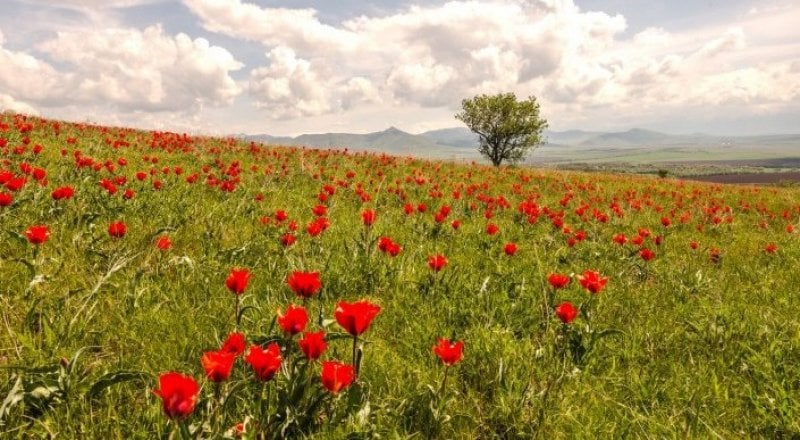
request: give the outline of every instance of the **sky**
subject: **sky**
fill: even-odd
[[[462,99],[485,93],[514,92],[520,98],[535,96],[551,129],[619,131],[637,127],[676,133],[707,133],[733,135],[800,132],[800,2],[793,0],[476,0],[432,1],[382,0],[0,0],[0,109],[68,120],[192,133],[297,135],[302,133],[379,131],[391,126],[414,133],[460,125],[454,118]]]

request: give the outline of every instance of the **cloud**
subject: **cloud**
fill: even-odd
[[[192,39],[184,34],[166,35],[160,26],[152,26],[143,30],[114,28],[100,30],[66,31],[58,32],[56,37],[39,45],[38,49],[58,64],[52,64],[27,53],[11,51],[0,47],[0,94],[14,97],[15,106],[26,105],[30,108],[56,108],[71,104],[105,107],[111,106],[122,112],[149,111],[170,111],[191,113],[205,106],[228,106],[241,91],[229,73],[244,66],[225,49],[211,45],[204,39]],[[2,106],[11,107],[10,101],[6,99]]]
[[[251,72],[248,90],[255,100],[255,106],[266,109],[273,117],[277,119],[319,115],[328,112],[330,108],[327,91],[322,79],[325,75],[319,73],[308,60],[297,58],[295,52],[291,49],[283,46],[279,46],[269,52],[266,57],[270,60],[269,66],[255,69]]]
[[[755,10],[735,20],[682,29],[654,26],[632,34],[623,15],[581,9],[571,0],[455,0],[410,6],[380,15],[363,15],[340,22],[326,22],[315,9],[259,6],[255,0],[182,0],[203,30],[175,21],[140,29],[124,25],[126,7],[177,0],[36,0],[51,26],[26,33],[0,34],[0,106],[66,113],[72,109],[105,118],[117,112],[121,121],[134,120],[150,123],[169,113],[180,125],[205,124],[231,110],[227,121],[243,119],[259,129],[265,118],[280,121],[279,128],[304,123],[351,124],[355,130],[378,129],[387,124],[378,115],[411,124],[411,118],[424,112],[428,122],[453,123],[452,114],[464,97],[510,90],[521,96],[537,96],[544,114],[556,128],[614,120],[628,126],[667,117],[687,117],[692,111],[742,115],[751,112],[795,111],[800,95],[800,58],[798,54],[796,23],[800,7]],[[73,15],[68,21],[57,21],[66,7]],[[167,33],[164,29],[182,28],[186,33]],[[44,39],[26,46],[25,39]]]
[[[76,9],[83,10],[110,9],[117,8],[125,8],[162,2],[165,0],[30,0],[31,2],[49,6],[53,6]]]
[[[321,22],[315,10],[262,7],[242,0],[183,0],[205,29],[232,37],[259,42],[270,52],[270,65],[253,71],[249,90],[258,106],[273,109],[271,116],[282,118],[345,112],[361,102],[378,102],[395,106],[420,106],[453,110],[466,95],[504,91],[540,97],[545,112],[569,120],[576,114],[583,119],[612,110],[631,115],[652,114],[686,105],[732,105],[736,102],[758,102],[763,106],[781,106],[796,96],[797,70],[786,58],[788,48],[769,48],[775,59],[758,63],[757,49],[767,47],[756,36],[766,23],[773,41],[791,41],[792,27],[784,21],[791,11],[749,14],[734,26],[701,28],[672,32],[656,26],[626,37],[627,24],[624,16],[580,9],[570,0],[510,1],[475,0],[453,1],[433,6],[414,6],[385,16],[362,16],[336,24]],[[278,48],[292,56],[280,62],[271,52]]]
[[[271,50],[277,47],[290,48],[301,59],[318,71],[332,72],[333,77],[307,74],[303,76],[305,87],[282,87],[274,74],[277,67],[259,68],[250,88],[260,106],[276,105],[283,110],[273,114],[279,117],[287,116],[286,105],[293,89],[305,94],[293,97],[305,107],[295,112],[304,115],[340,111],[351,103],[344,95],[350,96],[344,88],[356,77],[372,84],[370,91],[380,93],[381,101],[417,104],[434,107],[455,107],[466,94],[505,90],[554,73],[570,51],[579,51],[583,46],[602,47],[626,27],[624,18],[603,13],[583,13],[570,2],[524,2],[454,1],[431,7],[415,6],[398,13],[381,17],[359,17],[334,26],[320,22],[314,10],[300,9],[265,8],[238,0],[184,0],[185,5],[199,17],[203,28],[237,38],[258,41]],[[313,105],[309,109],[309,90],[326,89],[314,94]],[[329,104],[323,105],[319,102],[324,94]],[[307,82],[315,78],[319,81],[316,87]],[[285,81],[295,82],[294,74]],[[276,94],[278,88],[287,93]]]
[[[200,38],[193,40],[186,34],[166,35],[160,26],[151,26],[143,30],[118,28],[89,31],[72,31],[58,32],[57,37],[39,45],[39,49],[48,54],[51,58],[67,65],[67,74],[71,83],[70,92],[73,101],[94,102],[112,102],[124,111],[190,111],[206,105],[230,105],[240,89],[229,73],[244,67],[226,49],[210,45],[207,40]]]
[[[38,111],[30,105],[24,102],[18,101],[14,98],[8,95],[0,93],[0,111],[10,110],[14,112],[34,115],[38,115]]]

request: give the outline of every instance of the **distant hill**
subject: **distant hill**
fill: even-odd
[[[437,139],[423,135],[417,135],[405,132],[394,127],[390,127],[386,130],[377,132],[363,134],[341,133],[304,134],[296,137],[277,137],[264,134],[246,136],[246,139],[274,144],[323,148],[348,148],[352,150],[363,150],[388,153],[398,155],[411,155],[423,157],[447,158],[463,156],[464,151],[451,144],[437,142]],[[468,154],[475,153],[471,146],[467,146]]]
[[[543,132],[544,142],[528,159],[533,162],[627,162],[701,161],[712,160],[741,159],[749,160],[777,158],[800,157],[800,134],[745,136],[724,136],[699,133],[676,135],[638,128],[625,131],[605,132],[575,130]],[[248,139],[272,144],[326,148],[345,148],[387,153],[397,155],[411,155],[425,158],[479,160],[477,136],[465,127],[454,127],[413,134],[391,127],[383,131],[363,134],[338,133],[305,134],[295,137],[278,137],[265,134],[243,136]]]

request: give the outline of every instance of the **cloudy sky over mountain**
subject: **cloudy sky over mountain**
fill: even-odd
[[[0,108],[72,120],[209,133],[266,132],[277,135],[335,131],[362,132],[381,130],[391,125],[413,132],[459,125],[453,117],[463,97],[512,90],[519,96],[536,95],[552,129],[618,130],[636,126],[679,133],[702,131],[729,135],[800,131],[800,3],[792,0],[670,0],[640,1],[613,0],[427,1],[386,0],[367,2],[356,0],[4,0],[0,20]]]

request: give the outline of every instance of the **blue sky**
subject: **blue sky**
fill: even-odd
[[[676,133],[701,132],[739,134],[800,132],[800,4],[790,0],[707,0],[685,1],[569,0],[338,1],[286,0],[5,0],[0,21],[0,108],[72,120],[207,133],[267,133],[279,135],[334,131],[367,132],[394,126],[413,132],[459,125],[453,117],[463,97],[511,90],[519,96],[536,95],[553,129],[619,130],[640,127]]]

